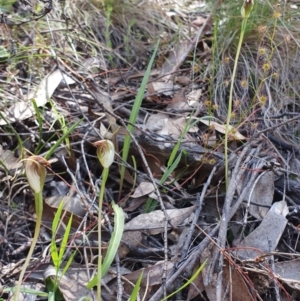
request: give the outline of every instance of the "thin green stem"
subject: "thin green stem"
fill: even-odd
[[[102,207],[106,183],[108,176],[109,172],[109,168],[104,168],[103,170],[102,177],[102,181],[100,191],[99,199],[98,216],[98,271],[97,276],[98,274],[97,289],[97,301],[101,301],[101,276],[102,278],[101,271],[102,262],[101,247],[101,225]]]
[[[242,22],[241,31],[238,45],[235,59],[233,71],[231,79],[230,91],[229,98],[228,108],[226,125],[225,138],[225,143],[224,147],[225,149],[224,154],[225,152],[225,175],[226,191],[228,187],[228,144],[229,128],[231,117],[232,111],[233,93],[235,78],[237,70],[238,60],[241,50],[242,44],[247,23],[247,17],[245,17]]]
[[[22,281],[29,263],[38,240],[40,230],[41,226],[42,216],[43,206],[43,202],[42,191],[35,193],[35,195],[36,217],[36,222],[33,240],[24,264],[21,271],[18,282],[15,295],[14,296],[14,301],[18,301],[21,288]]]

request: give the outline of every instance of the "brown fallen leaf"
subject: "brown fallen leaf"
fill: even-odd
[[[226,125],[220,124],[216,122],[199,118],[201,119],[197,119],[202,123],[205,124],[210,127],[210,128],[219,132],[220,133],[225,134],[226,132]],[[229,133],[228,137],[230,141],[231,140],[246,140],[247,138],[237,131],[233,126],[229,125],[228,127]]]

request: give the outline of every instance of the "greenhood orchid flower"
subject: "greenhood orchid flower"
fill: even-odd
[[[243,6],[241,8],[241,14],[243,18],[248,18],[250,15],[252,9],[254,5],[254,0],[245,0]]]
[[[114,144],[109,140],[101,140],[99,141],[98,141],[93,144],[97,149],[97,156],[101,164],[104,168],[109,168],[113,162],[114,160],[115,153]]]
[[[50,165],[48,161],[43,158],[39,156],[32,156],[26,159],[25,160],[25,173],[29,184],[34,193],[38,193],[42,191],[44,184],[46,176],[46,168],[44,167],[49,167]]]

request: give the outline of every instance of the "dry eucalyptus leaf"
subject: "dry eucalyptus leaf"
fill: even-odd
[[[122,241],[126,243],[126,245],[121,243],[118,250],[118,254],[120,258],[124,258],[131,250],[126,246],[135,247],[139,246],[142,240],[142,230],[148,230],[149,234],[153,235],[161,233],[164,231],[164,223],[165,223],[163,211],[157,210],[150,213],[141,214],[125,224],[124,233],[123,231]],[[175,227],[181,224],[186,218],[190,217],[196,206],[191,207],[182,209],[172,209],[166,210],[171,223]]]
[[[147,278],[149,281],[149,286],[158,285],[162,283],[162,278],[165,266],[165,262],[161,261],[156,264],[144,269],[138,270],[124,276],[126,279],[133,283],[137,283],[136,282],[142,271],[143,271],[143,276],[141,284],[141,286],[145,286],[147,283]],[[172,261],[167,261],[167,267],[166,265],[167,270],[167,274],[173,268],[174,264]]]
[[[216,122],[200,118],[199,121],[204,124],[206,124],[206,125],[220,133],[225,134],[226,132],[226,124],[224,125],[220,124]],[[246,140],[247,138],[240,133],[233,127],[230,125],[228,126],[229,134],[228,136],[229,140]]]
[[[125,244],[121,242],[121,243],[118,249],[118,254],[121,259],[125,257],[130,251],[130,248],[127,247],[127,245],[133,248],[139,246],[142,240],[142,234],[141,230],[137,230],[139,231],[133,231],[123,232],[122,239],[123,242],[127,243]]]
[[[66,76],[66,75],[62,73],[59,69],[57,69],[46,76],[41,82],[35,91],[29,93],[27,97],[28,101],[22,101],[14,103],[11,107],[3,111],[2,113],[7,120],[11,123],[29,118],[35,114],[34,108],[31,100],[34,98],[38,107],[45,105],[52,96],[54,92],[60,83]],[[7,124],[2,118],[0,121],[0,125]]]
[[[64,200],[64,205],[63,209],[65,210],[66,214],[62,217],[60,226],[57,231],[58,236],[63,236],[65,232],[65,228],[67,224],[72,213],[73,213],[71,233],[75,233],[79,226],[82,221],[82,217],[84,216],[86,211],[80,202],[80,198],[75,196],[62,196],[58,195],[45,199],[44,208],[42,216],[42,222],[44,226],[50,229],[52,225],[54,216],[61,201]],[[93,233],[91,233],[90,238],[93,237]]]
[[[81,298],[85,297],[90,299],[88,300],[96,300],[94,291],[86,288],[86,285],[89,281],[87,273],[85,268],[78,269],[78,267],[73,268],[71,263],[71,265],[63,276],[59,278],[58,287],[60,291],[63,295],[66,300],[73,301],[77,301]],[[49,277],[56,277],[56,272],[53,266],[49,265],[44,272],[44,279],[47,279]]]
[[[253,202],[264,205],[269,205],[270,207],[273,201],[274,191],[274,173],[271,171],[267,171],[263,173],[262,173],[258,181],[253,188],[253,189],[250,193],[249,197],[251,197],[250,201]],[[249,211],[251,215],[258,219],[261,219],[265,217],[269,210],[269,208],[260,206],[252,205],[249,206]]]
[[[193,90],[186,95],[187,99],[188,102],[190,106],[195,106],[196,104],[200,104],[199,99],[200,98],[202,94],[202,90],[200,89],[197,89]]]
[[[102,90],[101,89],[101,94],[100,92],[96,92],[97,97],[105,109],[110,112],[113,112],[112,103],[111,105],[110,99],[110,95],[106,92]],[[107,113],[105,113],[107,121],[108,121],[111,131],[114,132],[117,128],[116,124],[116,120],[114,117]]]
[[[190,46],[192,42],[188,40],[183,40],[174,47],[174,49],[170,50],[167,58],[163,64],[159,75],[161,78],[162,76],[165,81],[167,81],[171,80],[174,75],[172,74],[177,68],[184,60],[190,51]]]
[[[58,195],[44,199],[46,203],[53,208],[57,209],[60,205],[63,200],[64,206],[63,204],[63,209],[80,217],[84,217],[87,211],[85,207],[82,202],[81,197],[77,194],[73,195],[75,196],[68,196]]]
[[[106,274],[102,278],[101,282],[104,284],[107,284],[117,277],[117,273],[120,273],[121,276],[126,275],[132,273],[132,271],[124,267],[120,266],[117,271],[116,267],[110,267]]]
[[[294,289],[300,290],[300,273],[299,275],[300,267],[300,259],[298,258],[299,259],[285,261],[281,262],[276,262],[275,265],[275,273],[279,280],[285,283]]]
[[[163,135],[167,135],[169,134],[167,125],[169,119],[167,115],[162,113],[158,113],[156,114],[151,114],[147,120],[146,125],[148,130],[152,132],[152,131],[158,134]]]
[[[215,134],[205,133],[204,132],[201,136],[201,140],[202,140],[205,147],[209,147],[212,148],[218,145],[219,144],[219,140]]]
[[[273,204],[271,208],[268,212],[259,226],[242,241],[238,247],[247,247],[245,248],[234,251],[237,256],[242,259],[249,259],[255,258],[260,255],[269,252],[273,252],[275,250],[284,230],[288,220],[284,217],[288,214],[288,208],[285,201],[281,201]],[[249,249],[246,248],[249,247]]]
[[[3,150],[3,148],[1,144],[0,147],[0,161],[5,168],[13,174],[15,175],[16,174],[16,170],[22,168],[23,164],[20,160],[20,159],[16,157],[12,151],[8,150]],[[11,178],[13,177],[8,175],[8,176],[4,178],[1,177],[4,175],[6,175],[7,174],[1,171],[0,173],[1,181],[7,180],[7,178]]]
[[[141,214],[134,218],[125,225],[124,231],[143,230],[147,230],[149,234],[154,235],[164,232],[165,217],[163,211],[159,210],[155,210],[155,211],[148,213]],[[170,223],[175,227],[180,225],[186,218],[190,216],[195,209],[195,205],[190,207],[181,209],[172,209],[166,210]],[[168,226],[170,229],[171,227],[169,224]]]
[[[147,91],[149,96],[148,97],[151,101],[159,103],[160,101],[160,97],[157,93],[153,85],[154,84],[150,82],[150,83],[147,84]]]
[[[174,85],[173,83],[169,82],[153,82],[151,83],[154,90],[157,94],[163,94],[167,96],[169,96],[173,95],[174,91],[175,91],[181,88],[180,87],[179,85]]]
[[[186,94],[185,96],[186,89],[184,88],[182,89],[181,89],[173,96],[172,100],[168,105],[166,109],[166,111],[180,110],[189,109],[190,107],[187,102],[186,99]]]
[[[184,117],[177,117],[169,118],[166,114],[160,113],[156,113],[158,114],[152,114],[148,119],[146,124],[148,130],[153,131],[158,134],[161,135],[166,135],[171,136],[172,139],[176,140],[180,138],[184,129],[185,129],[187,123],[187,119]],[[194,139],[188,134],[186,134],[184,138],[190,141],[194,141]]]
[[[232,300],[255,301],[251,294],[246,283],[244,281],[240,274],[230,265],[225,258],[222,274],[223,272],[222,292],[223,300],[228,301]],[[218,274],[214,273],[210,279],[210,266],[212,262],[214,262],[213,256],[212,256],[215,245],[214,243],[210,243],[208,247],[202,252],[201,257],[201,262],[207,260],[206,264],[203,269],[200,276],[203,280],[203,285],[199,286],[200,290],[204,290],[203,286],[205,287],[205,291],[210,301],[216,300],[216,286],[215,286]],[[227,291],[228,285],[232,285],[231,289],[228,291],[232,292],[232,296],[228,295],[224,296],[225,291]],[[191,294],[196,294],[192,289]]]
[[[231,266],[225,258],[223,267],[223,271],[222,294],[222,300],[226,301],[237,300],[248,301],[252,301],[257,300],[251,294],[249,290],[249,286],[245,282],[241,275],[240,275],[238,271]],[[205,291],[207,295],[209,300],[216,300],[216,287],[214,282],[205,287]],[[232,287],[228,291],[228,285]],[[225,295],[226,290],[227,292],[229,292]]]
[[[141,182],[131,197],[134,198],[139,198],[139,197],[147,195],[154,191],[154,185],[150,182]]]

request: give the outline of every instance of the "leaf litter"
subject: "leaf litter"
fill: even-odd
[[[270,85],[259,86],[258,102],[249,109],[253,91],[242,83],[246,78],[253,86],[257,84],[246,68],[240,68],[235,89],[234,114],[229,128],[230,174],[227,190],[224,181],[223,141],[226,130],[226,98],[232,65],[226,60],[232,55],[229,43],[219,55],[223,58],[214,74],[210,73],[213,67],[212,58],[213,19],[209,9],[203,14],[203,3],[191,3],[189,7],[162,11],[150,0],[144,11],[128,6],[116,6],[109,40],[98,28],[106,28],[110,20],[89,2],[82,11],[93,13],[95,24],[85,23],[86,19],[72,3],[70,8],[79,18],[65,19],[74,26],[75,34],[70,34],[66,43],[60,24],[51,23],[51,40],[41,29],[45,58],[37,55],[31,65],[19,52],[1,66],[2,97],[6,100],[1,107],[1,204],[0,227],[1,283],[10,289],[19,272],[30,244],[34,220],[33,199],[23,175],[21,156],[22,151],[12,130],[19,134],[29,154],[37,151],[36,146],[42,144],[37,152],[45,154],[67,127],[82,119],[79,125],[54,153],[56,161],[52,166],[52,173],[46,181],[44,195],[43,232],[24,285],[36,284],[32,288],[44,291],[44,272],[51,268],[50,251],[51,223],[61,200],[65,201],[65,214],[55,240],[59,245],[70,214],[73,219],[68,249],[78,251],[65,276],[59,284],[59,289],[65,300],[77,300],[81,297],[95,298],[94,292],[86,289],[86,285],[95,273],[98,246],[97,237],[97,204],[101,171],[92,143],[100,139],[109,138],[114,141],[117,151],[116,161],[110,171],[103,210],[101,244],[104,256],[112,233],[113,221],[111,201],[117,202],[127,215],[121,244],[116,259],[103,280],[103,300],[128,299],[138,278],[143,270],[140,294],[147,300],[162,300],[165,288],[171,294],[186,282],[206,259],[206,265],[193,284],[183,290],[177,297],[186,300],[217,300],[216,290],[219,284],[225,300],[295,300],[299,294],[298,256],[299,246],[299,163],[298,130],[299,108],[289,89],[297,90],[298,74],[294,70],[298,65],[284,49],[277,49],[282,54],[271,61],[274,70],[290,68],[295,78],[271,75]],[[126,124],[154,44],[153,36],[161,36],[161,45],[155,68],[151,73],[143,103],[138,116],[128,162],[122,162],[120,156],[127,131],[121,120]],[[178,141],[177,164],[164,183],[159,182],[169,167],[169,159]],[[165,210],[158,205],[152,212],[145,212],[145,205],[150,198],[158,200],[157,189],[160,193]],[[261,57],[244,56],[244,66],[257,64],[256,77],[261,78]],[[13,24],[3,22],[14,37],[25,44],[25,32],[36,31],[29,22],[23,36],[12,31]],[[254,44],[250,32],[245,53],[254,45],[262,56],[261,45],[269,43],[263,35],[260,44]],[[12,21],[21,8],[27,13],[31,9],[18,0],[14,10],[7,12]],[[119,196],[119,166],[126,164],[126,175],[123,190]],[[53,19],[61,19],[56,3],[48,12]],[[38,123],[37,113],[32,104],[34,98],[42,118],[42,126]],[[283,41],[297,44],[299,37],[289,35]],[[55,61],[54,48],[62,50],[61,57]],[[280,28],[277,38],[281,41],[286,29]],[[180,25],[183,35],[172,40]],[[190,59],[193,51],[200,60]],[[219,258],[224,258],[223,266],[218,266]],[[23,299],[28,301],[32,294],[25,294]],[[151,15],[150,23],[142,12]],[[147,166],[155,180],[152,184]],[[13,43],[7,34],[3,40]],[[5,290],[4,297],[9,298],[9,290]],[[281,97],[282,103],[275,98],[276,93]],[[266,93],[270,103],[263,102]]]

